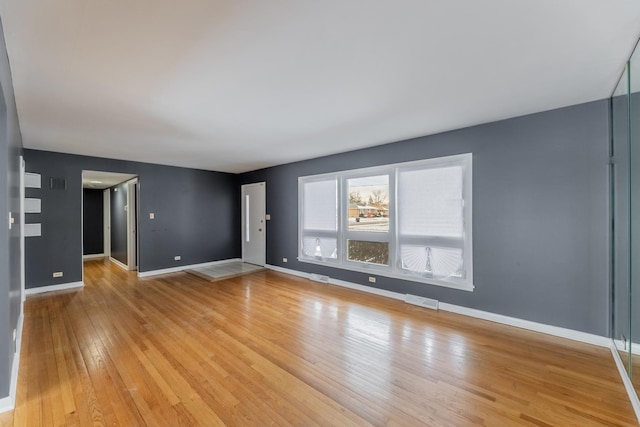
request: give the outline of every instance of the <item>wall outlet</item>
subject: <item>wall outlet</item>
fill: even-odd
[[[287,259],[286,257],[282,259],[283,263],[287,263],[288,261],[288,257]]]
[[[370,276],[369,275],[368,281],[371,283],[376,283],[376,277]]]
[[[152,221],[155,217],[155,214],[153,213],[149,213],[149,217]]]
[[[174,260],[178,261],[181,260],[181,256],[174,256]]]
[[[54,279],[55,278],[63,277],[63,272],[54,272],[53,275]]]

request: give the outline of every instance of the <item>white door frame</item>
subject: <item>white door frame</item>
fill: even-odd
[[[111,258],[111,225],[110,202],[110,191],[112,191],[108,188],[103,191],[103,251],[105,258]]]
[[[25,258],[25,204],[25,173],[26,165],[23,156],[19,156],[20,166],[20,215],[19,219],[20,223],[20,267],[21,283],[20,312],[22,316],[24,313],[24,301],[26,300],[25,279],[26,281],[25,274],[26,265]]]
[[[137,225],[136,216],[137,208],[136,197],[138,178],[134,178],[133,180],[127,182],[127,265],[129,270],[137,270],[138,263],[137,262]]]
[[[266,263],[266,182],[259,182],[258,183],[246,184],[241,186],[241,216],[242,230],[241,234],[242,238],[242,258],[244,262],[248,261],[246,256],[245,245],[247,242],[246,236],[248,231],[251,229],[251,225],[248,220],[250,212],[255,206],[249,206],[249,210],[246,209],[246,204],[245,190],[253,187],[262,188],[262,199],[264,203],[260,208],[258,218],[260,222],[259,224],[254,224],[254,227],[259,227],[260,232],[249,234],[251,238],[252,235],[257,235],[261,248],[261,255],[259,258],[258,262],[253,262],[254,264],[264,266]]]

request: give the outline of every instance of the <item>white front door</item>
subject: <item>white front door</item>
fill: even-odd
[[[265,193],[266,186],[264,182],[259,183],[243,185],[241,190],[242,198],[242,254],[244,262],[262,266],[265,266],[266,254],[266,229],[265,214],[266,210]]]

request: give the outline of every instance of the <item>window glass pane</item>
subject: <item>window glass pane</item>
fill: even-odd
[[[303,237],[303,243],[302,252],[304,256],[313,257],[320,259],[337,259],[337,238]]]
[[[386,242],[374,242],[354,240],[347,240],[347,257],[350,261],[354,261],[378,264],[385,265],[389,265],[389,244]]]
[[[463,258],[461,249],[451,248],[445,248],[415,245],[401,245],[401,264],[403,269],[418,273],[425,274],[434,278],[459,277],[463,277]]]
[[[400,171],[398,175],[398,227],[401,235],[450,237],[459,238],[463,237],[463,169],[459,166],[446,167],[429,169]]]
[[[314,230],[337,231],[337,179],[332,179],[323,181],[305,182],[303,185],[303,228],[307,230]]]
[[[368,177],[348,179],[347,184],[348,210],[348,230],[353,231],[382,232],[389,232],[389,175],[381,175]]]

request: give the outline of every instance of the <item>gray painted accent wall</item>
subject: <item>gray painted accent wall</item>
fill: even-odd
[[[110,205],[111,215],[111,257],[126,265],[128,264],[127,253],[128,255],[127,229],[128,219],[126,210],[128,194],[128,184],[124,183],[111,188],[110,195],[111,201]]]
[[[0,105],[0,216],[2,220],[0,224],[0,398],[9,397],[11,369],[15,355],[15,344],[13,340],[13,330],[17,327],[21,309],[20,234],[20,170],[19,159],[22,152],[22,143],[13,90],[13,85],[4,36],[4,31],[0,21],[0,83],[2,95]],[[10,211],[15,219],[14,225],[9,230],[8,221]]]
[[[50,190],[46,184],[39,190],[27,189],[26,196],[38,194],[42,201],[42,213],[32,218],[42,223],[42,236],[29,238],[26,243],[26,288],[82,281],[81,197],[82,193],[82,170],[91,170],[135,174],[139,180],[139,271],[143,272],[225,259],[240,257],[240,201],[236,175],[231,174],[118,160],[82,156],[25,149],[24,153],[27,172],[41,173],[43,183],[48,183],[51,177],[65,178],[67,182],[66,190]],[[64,278],[52,278],[53,271],[64,271]],[[181,261],[174,261],[175,255],[181,255]],[[148,215],[155,212],[155,219],[151,220]]]
[[[473,216],[474,292],[469,292],[378,276],[376,287],[402,293],[415,294],[458,305],[547,324],[607,336],[609,331],[608,234],[608,101],[594,102],[380,146],[279,166],[242,174],[240,184],[262,181],[267,183],[267,212],[272,216],[267,225],[267,264],[306,272],[312,272],[368,286],[367,274],[297,262],[298,207],[298,177],[302,176],[472,152],[473,156]]]

